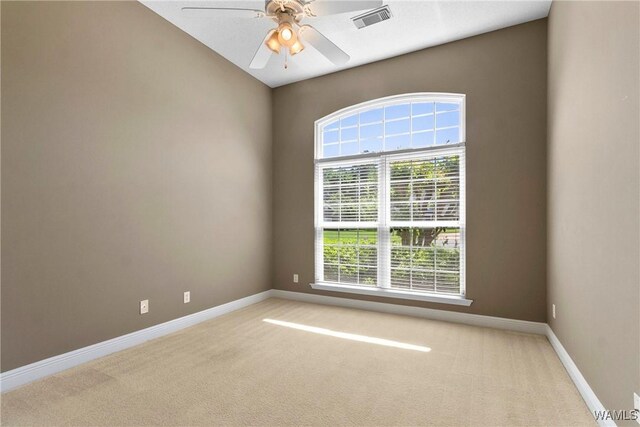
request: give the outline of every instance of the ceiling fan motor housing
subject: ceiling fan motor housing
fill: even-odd
[[[265,12],[267,16],[272,17],[278,22],[282,22],[281,19],[289,19],[296,23],[300,22],[305,17],[307,10],[304,5],[296,0],[267,0],[265,8]]]

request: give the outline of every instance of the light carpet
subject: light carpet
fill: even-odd
[[[2,425],[325,425],[560,426],[595,425],[595,422],[546,338],[541,336],[351,309],[272,299],[60,373],[2,395]]]

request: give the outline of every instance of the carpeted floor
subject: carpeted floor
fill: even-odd
[[[2,425],[8,425],[353,425],[540,426],[596,425],[588,410],[545,337],[351,309],[272,299],[64,372],[2,395]]]

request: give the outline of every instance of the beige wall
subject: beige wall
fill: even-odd
[[[636,2],[553,2],[549,20],[549,85],[548,242],[548,305],[556,304],[556,319],[548,318],[552,328],[605,407],[609,409],[631,410],[633,406],[633,391],[640,392],[640,273],[640,225],[639,196],[640,188],[639,75],[640,4]]]
[[[2,2],[2,367],[3,371],[253,294],[270,288],[271,136],[270,89],[248,75],[137,2],[97,2],[39,3]],[[138,300],[150,299],[150,314],[138,315]],[[184,289],[192,291],[192,302],[186,305],[181,302]]]
[[[467,295],[475,302],[468,308],[391,299],[385,302],[413,305],[535,321],[546,321],[546,45],[547,23],[545,19],[509,28],[275,89],[273,99],[274,129],[273,223],[274,227],[273,284],[274,288],[303,292],[313,292],[308,285],[314,278],[313,203],[314,121],[341,108],[380,97],[411,92],[454,92],[467,94]],[[292,273],[300,274],[300,285],[292,284]],[[359,299],[377,299],[353,295]],[[344,298],[348,294],[333,294]]]

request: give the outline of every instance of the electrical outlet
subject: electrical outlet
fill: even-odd
[[[555,304],[552,304],[552,316],[555,320],[556,316],[556,308]]]
[[[149,300],[144,300],[140,301],[140,314],[145,314],[149,312]]]
[[[299,283],[299,278],[298,274],[294,274],[293,277],[293,283]]]
[[[185,291],[183,295],[183,301],[185,304],[190,302],[190,291]]]

